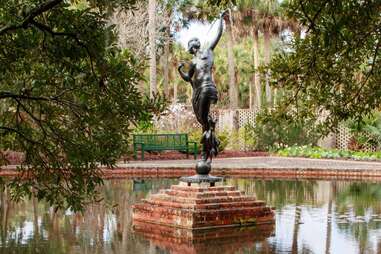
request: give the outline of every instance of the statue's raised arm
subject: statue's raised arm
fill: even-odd
[[[211,41],[209,49],[210,48],[211,50],[215,50],[214,49],[218,43],[222,35],[223,29],[223,20],[225,16],[228,12],[228,10],[224,10],[220,15],[219,20],[219,25],[217,34],[215,38]]]

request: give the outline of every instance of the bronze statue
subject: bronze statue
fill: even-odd
[[[202,160],[197,165],[196,170],[198,174],[207,175],[211,169],[210,165],[213,157],[217,156],[218,152],[219,141],[215,135],[215,120],[209,115],[211,104],[215,104],[218,99],[218,92],[212,76],[212,70],[214,58],[213,51],[220,39],[223,31],[223,20],[226,15],[227,11],[225,11],[220,14],[218,31],[217,36],[213,39],[208,47],[202,48],[198,38],[192,38],[188,43],[188,51],[194,56],[187,73],[183,71],[184,64],[183,63],[179,65],[178,70],[182,78],[187,82],[191,83],[193,91],[192,100],[192,104],[194,112],[198,121],[202,125],[203,133],[201,141],[203,146],[201,156]]]

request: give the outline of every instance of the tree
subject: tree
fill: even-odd
[[[155,94],[159,88],[159,84],[162,83],[162,93],[165,97],[169,98],[169,62],[170,48],[172,40],[171,27],[174,22],[173,17],[173,10],[176,2],[173,0],[168,0],[164,1],[159,1],[155,10],[155,23],[152,29],[155,29],[154,34],[154,40],[149,40],[149,28],[152,24],[149,19],[148,1],[142,1],[137,3],[133,9],[117,9],[110,18],[110,22],[115,25],[118,32],[118,44],[123,49],[129,48],[135,55],[143,59],[152,59],[155,54],[155,64],[151,63],[147,67],[156,65],[156,68],[149,68],[148,76],[147,80],[150,80],[147,90],[146,83],[143,79],[141,85],[141,91],[149,94],[151,90],[156,90]],[[154,43],[155,50],[150,51],[150,43]],[[150,71],[154,71],[155,74],[150,75]],[[157,82],[152,82],[154,78]]]
[[[255,90],[256,99],[255,102],[251,91],[250,95],[250,108],[254,107],[258,110],[260,110],[262,102],[262,89],[260,81],[260,73],[259,68],[260,64],[259,57],[259,32],[262,32],[263,36],[264,65],[269,65],[271,58],[271,53],[272,49],[271,40],[273,37],[278,36],[283,29],[287,27],[288,21],[280,17],[280,6],[278,1],[268,0],[241,0],[236,2],[238,9],[236,15],[239,21],[239,25],[238,33],[246,37],[251,36],[253,39],[253,64],[254,70],[252,78],[252,84],[250,87],[250,91]],[[272,94],[269,81],[270,79],[270,73],[265,71],[265,87],[266,101],[269,106],[272,102]]]
[[[226,20],[226,24],[227,42],[227,53],[228,65],[229,87],[229,104],[230,104],[229,108],[232,109],[237,109],[238,107],[238,92],[236,76],[236,72],[234,56],[233,48],[234,46],[234,41],[232,29],[233,23],[231,12],[230,12],[229,16]]]
[[[0,104],[3,108],[0,117],[0,152],[11,148],[24,153],[25,159],[19,168],[20,176],[12,180],[10,194],[16,200],[33,194],[39,199],[44,199],[57,208],[69,207],[74,210],[82,210],[84,202],[95,198],[96,188],[102,181],[102,173],[99,167],[100,164],[112,167],[121,154],[127,150],[127,140],[132,127],[140,121],[150,119],[152,113],[156,108],[153,101],[145,100],[137,90],[136,85],[141,79],[142,63],[127,50],[122,52],[116,45],[116,34],[113,26],[109,25],[108,12],[117,8],[130,8],[136,1],[114,0],[108,1],[96,0],[89,2],[85,0],[72,1],[54,0],[30,0],[16,1],[0,1]]]
[[[263,47],[264,45],[264,64],[267,65],[270,63],[271,57],[271,39],[274,35],[278,35],[283,29],[285,22],[279,15],[280,5],[278,1],[274,0],[265,0],[261,1],[260,8],[260,13],[261,17],[260,22],[261,29],[263,33],[264,42]],[[273,97],[272,92],[270,86],[270,73],[268,69],[265,73],[265,84],[266,102],[268,107],[272,106],[272,101]]]
[[[253,41],[253,55],[254,60],[253,62],[255,71],[253,76],[255,91],[256,96],[255,107],[258,111],[261,109],[262,97],[262,91],[261,87],[259,71],[258,72],[259,62],[259,39],[258,30],[257,26],[253,25],[252,31]],[[251,102],[249,107],[253,107],[252,105],[255,103]]]
[[[380,54],[381,34],[381,22],[379,15],[381,5],[380,1],[325,1],[318,1],[290,1],[286,6],[289,16],[296,19],[305,29],[305,38],[295,40],[289,49],[277,55],[273,60],[271,66],[274,87],[281,88],[288,93],[278,102],[277,110],[268,113],[268,118],[282,118],[288,121],[294,121],[300,119],[313,119],[321,133],[325,134],[337,127],[339,122],[351,118],[359,120],[381,106],[380,96],[381,66]]]
[[[157,92],[157,78],[156,67],[157,69],[156,62],[156,0],[149,0],[148,9],[149,19],[148,24],[149,38],[149,65],[150,69],[149,73],[150,73],[149,77],[150,83],[150,97],[153,98]]]
[[[145,0],[135,4],[133,9],[124,9],[117,8],[113,13],[109,19],[112,24],[114,24],[118,32],[118,45],[123,49],[128,49],[133,52],[135,56],[143,58],[147,58],[147,50],[149,42],[148,37],[148,20],[149,20],[147,8],[148,4]]]
[[[253,68],[252,81],[249,86],[249,108],[255,108],[258,110],[260,110],[262,103],[262,89],[260,81],[260,77],[258,69],[260,63],[259,60],[259,24],[260,16],[258,10],[257,10],[261,1],[255,0],[241,0],[236,3],[239,10],[235,12],[238,22],[237,28],[239,34],[245,37],[251,36],[253,40]],[[255,94],[255,100],[253,99]]]
[[[165,15],[164,36],[164,40],[162,60],[163,80],[163,92],[164,96],[168,98],[169,96],[169,67],[170,69],[169,60],[170,49],[171,39],[170,29],[171,19],[171,13],[173,13],[169,10],[165,10]]]
[[[167,0],[160,2],[161,11],[162,15],[162,25],[159,29],[159,32],[161,32],[162,48],[161,63],[163,79],[163,93],[166,98],[170,98],[170,86],[169,88],[170,70],[171,66],[169,61],[170,59],[171,47],[173,43],[173,36],[171,32],[171,27],[175,28],[179,26],[180,21],[175,21],[174,16],[175,10],[180,7],[181,7],[182,3],[181,1],[171,0]],[[175,66],[173,70],[177,70],[177,66]]]

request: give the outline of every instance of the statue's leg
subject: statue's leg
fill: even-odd
[[[197,118],[198,118],[200,123],[201,123],[203,132],[201,141],[202,143],[202,152],[201,156],[203,160],[207,160],[209,156],[209,151],[210,149],[207,142],[208,142],[207,133],[209,131],[210,127],[210,118],[209,114],[210,108],[210,98],[206,95],[208,94],[200,94],[198,107]]]
[[[203,122],[202,115],[202,111],[201,107],[202,103],[201,102],[200,91],[195,91],[192,97],[192,102],[193,110],[197,120],[201,125],[204,130],[205,123]]]
[[[203,132],[209,130],[210,124],[209,118],[210,104],[210,100],[207,95],[201,94],[199,102],[199,105],[197,114],[203,129]]]
[[[209,132],[207,141],[208,147],[207,155],[211,161],[213,157],[216,157],[219,151],[218,150],[220,142],[215,134],[215,132],[216,120],[212,118],[213,117],[209,114],[210,112],[210,108],[211,104],[215,104],[217,101],[217,99],[215,99],[212,97],[213,98],[209,98],[209,105],[208,110],[209,112],[207,117],[208,119],[208,132]]]

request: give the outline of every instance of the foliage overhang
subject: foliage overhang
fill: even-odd
[[[85,203],[95,199],[97,186],[103,182],[99,165],[112,167],[121,154],[127,151],[128,137],[137,122],[150,119],[153,112],[163,109],[162,101],[149,100],[141,96],[136,86],[142,79],[143,63],[127,50],[121,51],[116,45],[116,33],[114,27],[108,24],[108,15],[116,8],[133,8],[136,0],[93,0],[89,1],[49,0],[10,0],[0,1],[0,152],[10,149],[23,152],[26,158],[19,168],[20,176],[10,182],[12,197],[17,200],[26,196],[36,195],[40,199],[44,199],[57,208],[70,208],[76,211],[83,209]]]
[[[374,109],[379,109],[381,104],[381,65],[380,52],[381,34],[380,1],[357,1],[353,0],[341,1],[329,1],[325,0],[311,1],[303,0],[301,1],[288,1],[286,7],[289,16],[296,19],[304,28],[305,37],[294,40],[289,51],[281,53],[275,56],[270,66],[272,75],[272,84],[274,88],[281,88],[286,92],[274,109],[264,113],[266,119],[281,118],[287,121],[304,120],[308,119],[316,121],[319,131],[325,133],[335,129],[341,121],[351,118],[359,120],[372,113]]]

